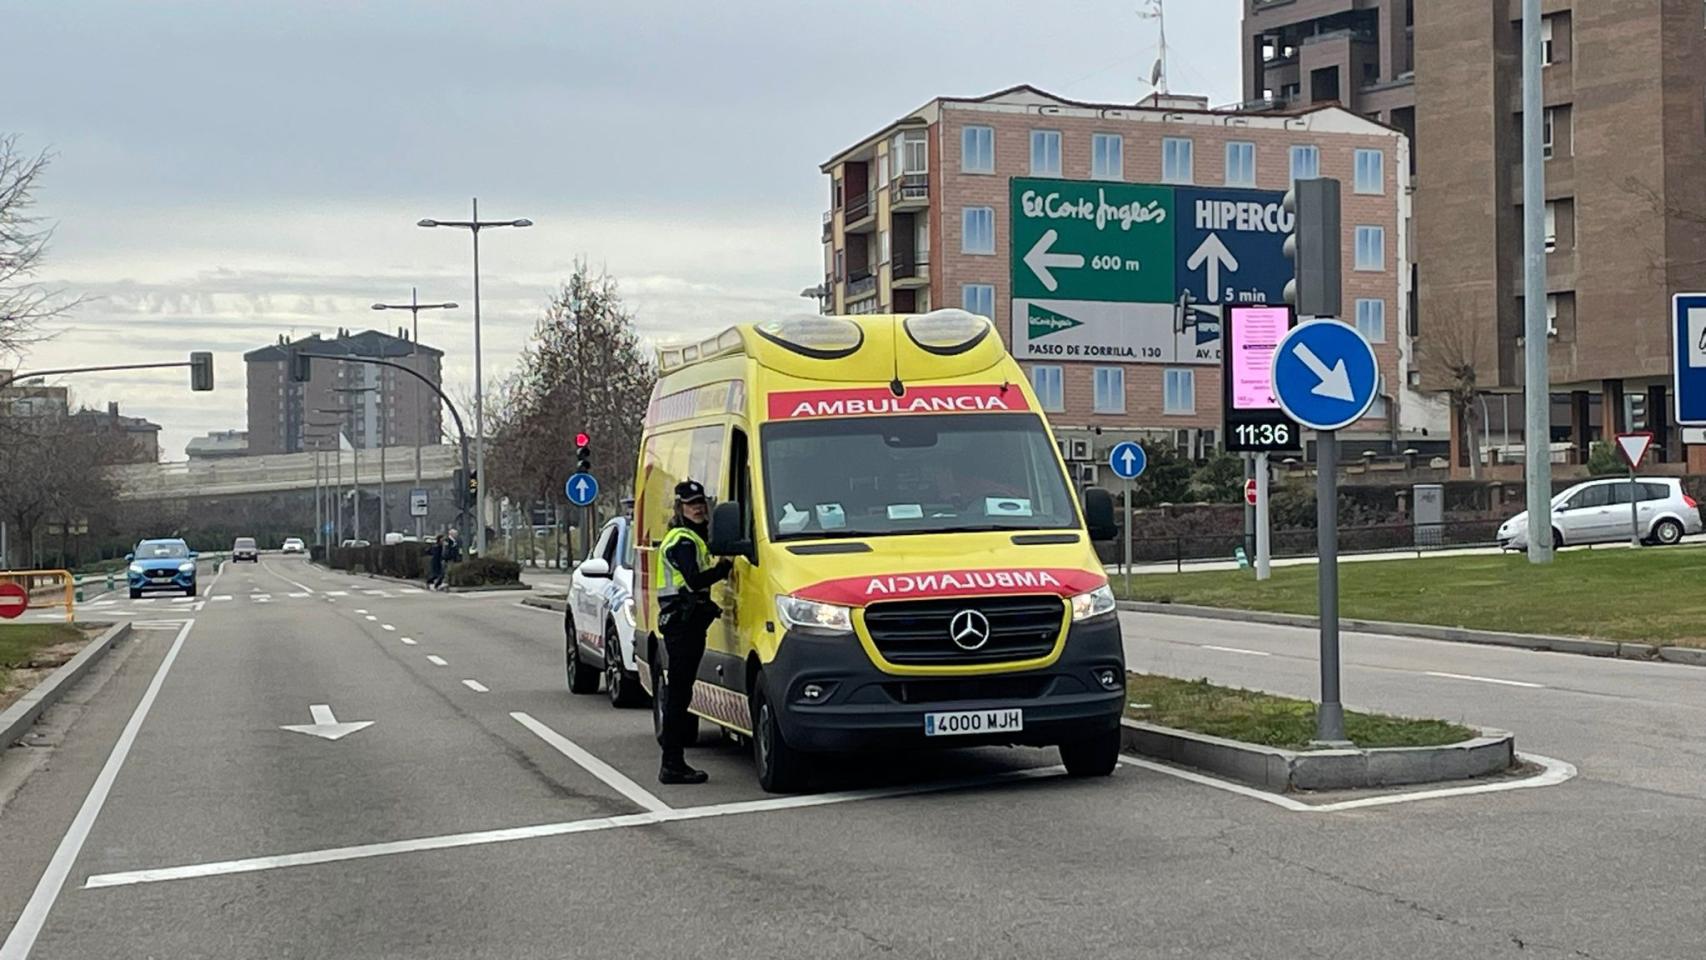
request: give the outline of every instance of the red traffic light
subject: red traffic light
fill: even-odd
[[[578,447],[585,447],[589,445],[590,441],[590,437],[584,432],[576,433],[575,440],[575,445]]]

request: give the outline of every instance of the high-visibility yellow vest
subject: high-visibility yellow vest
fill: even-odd
[[[667,532],[655,553],[656,564],[654,581],[658,584],[657,594],[660,600],[671,599],[686,589],[686,578],[667,559],[668,552],[682,539],[688,539],[694,544],[698,567],[701,572],[710,569],[712,563],[707,544],[690,528],[683,526],[672,528]]]

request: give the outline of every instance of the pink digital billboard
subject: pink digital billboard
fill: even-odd
[[[1277,409],[1279,405],[1273,394],[1271,382],[1271,366],[1274,350],[1289,328],[1289,309],[1283,306],[1232,306],[1229,324],[1230,370],[1232,407],[1236,410],[1260,410]]]

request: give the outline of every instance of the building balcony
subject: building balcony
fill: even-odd
[[[891,278],[892,286],[897,289],[908,289],[925,287],[930,283],[928,254],[924,253],[909,259],[895,258],[891,263]]]
[[[826,243],[831,241],[833,237],[834,215],[834,211],[830,210],[825,212],[823,216],[822,237],[822,241]]]
[[[868,192],[849,197],[844,205],[843,216],[844,224],[843,228],[845,233],[867,233],[875,230],[876,208],[874,192]]]
[[[868,273],[850,275],[846,285],[845,301],[850,303],[876,296],[877,291],[877,279],[875,275]]]
[[[897,212],[924,208],[928,206],[930,197],[928,173],[905,173],[891,181],[889,186],[891,210]]]

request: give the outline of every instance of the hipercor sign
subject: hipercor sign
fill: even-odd
[[[885,387],[773,392],[768,397],[768,415],[772,420],[897,415],[982,412],[1027,412],[1030,408],[1022,389],[1010,384],[969,385],[909,387],[899,397]]]

